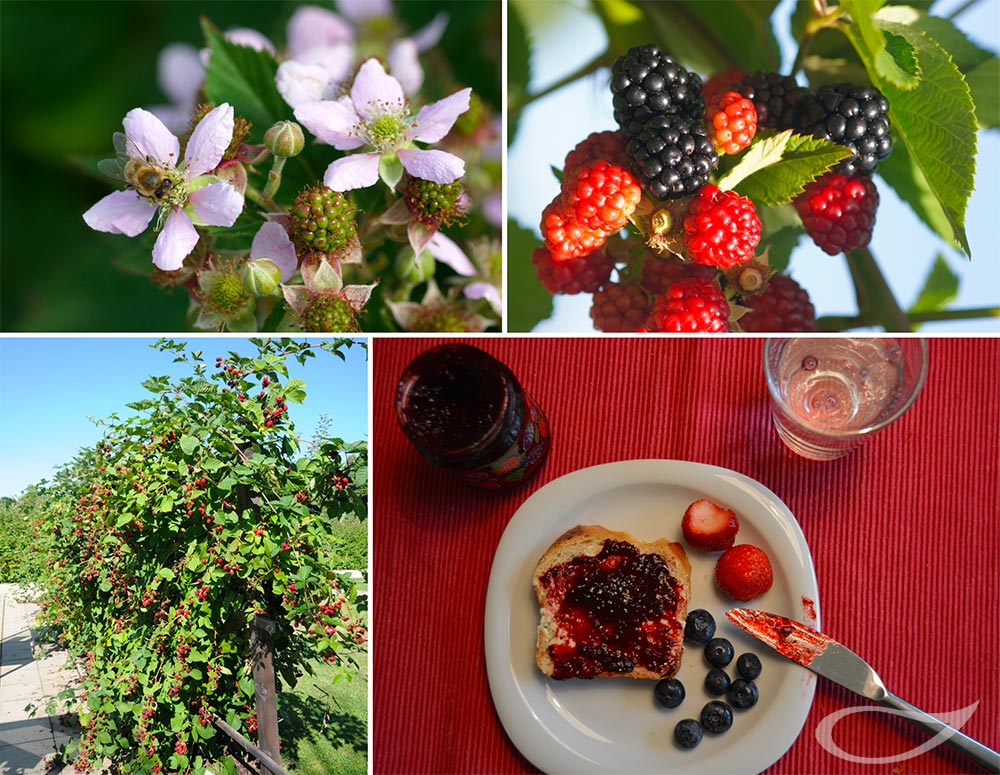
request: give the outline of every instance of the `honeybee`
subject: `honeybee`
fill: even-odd
[[[123,133],[117,131],[113,136],[113,144],[118,158],[98,161],[98,169],[104,174],[116,180],[122,181],[141,195],[159,204],[168,198],[175,182],[170,172],[150,156],[141,154],[135,143]]]

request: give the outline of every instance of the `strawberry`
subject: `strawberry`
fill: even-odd
[[[683,517],[682,528],[685,539],[691,547],[705,551],[721,551],[733,546],[739,527],[737,517],[732,510],[722,508],[707,499],[700,499],[690,504]]]
[[[767,555],[758,547],[748,544],[741,544],[731,548],[722,554],[717,563],[715,571],[715,581],[720,590],[732,599],[739,601],[747,601],[762,595],[770,589],[773,581],[773,571]]]

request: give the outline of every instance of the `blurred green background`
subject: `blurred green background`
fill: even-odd
[[[156,58],[163,47],[174,41],[203,46],[199,17],[205,16],[219,28],[250,27],[266,35],[280,50],[285,45],[287,21],[297,7],[308,4],[335,10],[332,3],[260,2],[38,2],[31,0],[4,0],[0,5],[0,91],[2,106],[0,154],[0,331],[90,332],[109,331],[163,332],[188,330],[186,293],[181,289],[163,290],[150,282],[152,231],[134,239],[92,231],[82,220],[83,212],[113,189],[113,182],[101,180],[87,171],[95,159],[114,155],[110,139],[128,110],[167,102],[156,81]],[[405,0],[396,3],[397,15],[414,32],[444,9],[451,18],[440,46],[457,74],[500,114],[501,6],[499,0]],[[258,142],[264,128],[255,128],[253,139]],[[434,66],[424,55],[425,70]]]

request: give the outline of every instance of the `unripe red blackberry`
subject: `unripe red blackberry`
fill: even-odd
[[[597,330],[608,332],[636,332],[642,328],[649,314],[650,308],[650,298],[643,286],[635,283],[619,284],[610,282],[594,294],[590,315]]]
[[[321,186],[316,186],[302,190],[297,197],[289,213],[292,237],[301,249],[323,252],[333,252],[344,246],[357,230],[354,218],[356,207],[354,203],[343,194]]]
[[[785,274],[772,277],[763,293],[748,297],[741,304],[749,310],[739,320],[739,325],[745,332],[758,333],[780,332],[787,333],[807,333],[816,331],[816,314],[807,292],[790,277]]]

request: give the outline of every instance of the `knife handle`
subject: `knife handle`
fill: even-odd
[[[904,718],[932,735],[944,732],[950,735],[942,741],[947,745],[981,767],[992,773],[1000,773],[1000,754],[891,693],[887,691],[885,697],[880,701],[882,705],[904,712]]]

